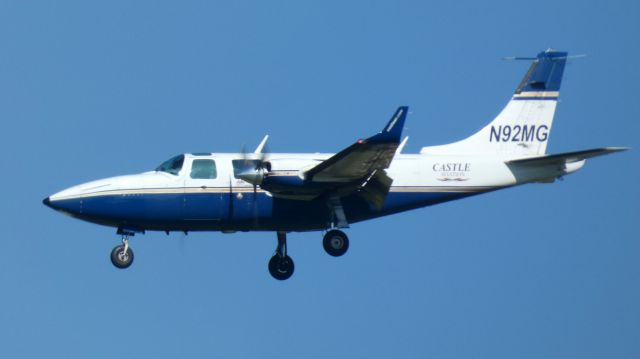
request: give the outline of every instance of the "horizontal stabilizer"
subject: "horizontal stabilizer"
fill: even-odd
[[[628,150],[628,148],[622,147],[604,147],[606,148],[601,148],[578,151],[558,154],[512,160],[506,162],[507,164],[522,165],[530,165],[539,166],[548,165],[569,163],[581,161],[590,158],[608,154],[616,152]]]
[[[617,147],[607,147],[601,148],[549,155],[517,159],[505,162],[519,184],[534,182],[549,183],[554,181],[555,179],[574,172],[583,167],[587,159],[616,152],[627,150],[627,148]]]

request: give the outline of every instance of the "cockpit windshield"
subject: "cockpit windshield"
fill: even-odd
[[[164,172],[174,175],[178,175],[178,174],[182,168],[184,161],[184,156],[185,155],[181,154],[170,159],[164,162],[155,169],[155,171]]]

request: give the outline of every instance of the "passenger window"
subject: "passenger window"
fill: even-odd
[[[214,160],[204,159],[195,159],[192,164],[191,175],[190,173],[191,178],[196,179],[215,179],[217,176],[216,166]]]

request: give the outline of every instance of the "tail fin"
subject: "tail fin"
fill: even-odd
[[[490,154],[507,157],[539,155],[545,154],[549,136],[556,108],[563,73],[568,53],[549,49],[538,54],[507,105],[493,121],[472,136],[460,141],[445,145],[428,147],[424,147],[420,153],[425,154],[474,154],[485,155]]]

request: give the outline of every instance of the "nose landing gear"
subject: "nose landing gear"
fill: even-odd
[[[133,262],[134,258],[134,254],[128,243],[129,235],[124,233],[122,236],[122,245],[119,245],[114,248],[111,253],[111,261],[114,266],[121,269],[125,269],[129,267]]]
[[[268,267],[270,273],[275,279],[280,280],[285,280],[291,277],[294,271],[294,263],[292,259],[287,255],[286,232],[279,231],[277,232],[278,244],[276,249],[276,253],[272,256],[269,262]]]

